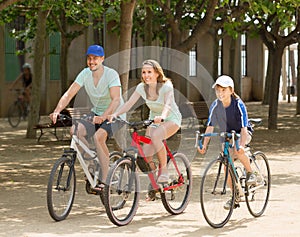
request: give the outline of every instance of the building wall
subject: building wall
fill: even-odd
[[[262,42],[259,38],[248,38],[247,41],[247,76],[251,78],[252,82],[252,86],[251,90],[252,94],[252,99],[255,100],[259,101],[263,99],[264,86],[265,76],[264,67],[265,69],[264,60],[264,46]]]
[[[0,63],[0,114],[1,118],[4,114],[5,109],[6,105],[4,104],[8,102],[4,99],[5,97],[3,96],[6,89],[5,82],[5,64],[4,45],[4,26],[2,26],[0,25]]]
[[[255,100],[261,100],[263,95],[264,69],[263,61],[264,55],[262,42],[258,39],[248,39],[247,46],[247,76],[252,78],[252,98]],[[211,93],[211,81],[216,79],[212,78],[214,57],[213,53],[214,45],[214,41],[211,34],[207,34],[199,40],[197,47],[197,60],[199,63],[197,67],[197,76],[191,80],[197,80],[201,85],[201,91]],[[43,63],[43,76],[41,86],[41,114],[48,114],[52,112],[62,94],[60,90],[60,80],[50,80],[49,46],[49,41],[45,40],[45,59]],[[77,75],[86,65],[86,59],[85,54],[87,47],[93,42],[91,34],[84,34],[77,38],[71,43],[69,51],[68,65],[69,79],[69,85],[74,81]],[[7,114],[8,106],[15,99],[11,95],[8,89],[12,83],[5,81],[4,44],[4,27],[0,25],[0,103],[0,116],[4,118]],[[107,24],[107,33],[104,42],[105,55],[108,59],[113,55],[118,54],[119,36],[114,33],[110,33],[114,23]],[[225,39],[223,47],[223,73],[229,73],[229,63],[230,41]],[[137,54],[131,62],[135,62],[137,69],[131,76],[130,87],[134,85],[133,81],[140,81],[135,79],[138,76],[141,63],[145,58],[141,58],[144,54],[132,51]],[[203,96],[193,85],[187,85],[187,96],[190,101],[199,101],[208,95]],[[239,54],[240,45],[236,43],[236,57],[234,77],[240,80],[241,71],[240,68]],[[135,39],[132,47],[142,46],[143,42],[139,39]],[[114,63],[111,67],[118,69],[118,63]],[[32,60],[26,54],[28,62],[32,64]],[[160,59],[159,53],[152,58]]]

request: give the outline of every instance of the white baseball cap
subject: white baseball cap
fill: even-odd
[[[216,85],[219,85],[223,87],[229,87],[229,86],[233,88],[234,90],[234,83],[231,77],[230,77],[226,75],[221,75],[223,76],[218,77],[215,83],[213,84],[212,88],[215,88]]]

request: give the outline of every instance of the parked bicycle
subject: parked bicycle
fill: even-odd
[[[105,194],[105,206],[108,217],[115,225],[121,226],[129,224],[132,220],[136,213],[140,196],[140,182],[138,172],[138,168],[143,172],[147,174],[150,182],[148,194],[153,201],[160,193],[160,198],[166,210],[171,214],[181,214],[186,208],[189,201],[192,189],[192,173],[189,161],[183,153],[172,153],[165,140],[164,143],[167,153],[168,162],[167,165],[169,177],[169,181],[163,185],[156,182],[156,177],[159,177],[161,171],[152,171],[143,151],[141,144],[151,144],[151,138],[139,134],[138,131],[151,125],[154,120],[148,120],[137,122],[130,122],[117,118],[118,122],[126,124],[133,130],[132,137],[131,146],[125,150],[122,158],[117,160],[112,166],[107,177],[107,186],[104,190]]]
[[[15,97],[16,97],[15,101],[11,104],[8,110],[8,120],[9,124],[13,127],[17,127],[23,118],[25,121],[27,117],[29,112],[29,103],[24,100],[24,98],[23,94],[24,90],[22,89],[14,89],[14,91],[16,95]]]
[[[51,171],[47,188],[47,205],[50,216],[56,221],[64,220],[70,214],[74,200],[76,188],[76,183],[75,164],[77,158],[85,174],[86,180],[86,192],[89,194],[99,195],[102,203],[104,203],[103,198],[103,191],[94,188],[99,184],[99,177],[101,177],[101,170],[96,151],[89,148],[76,134],[78,134],[78,124],[83,119],[73,119],[66,115],[60,114],[59,119],[62,123],[66,123],[72,120],[75,127],[74,134],[72,135],[70,148],[64,150],[64,152],[61,157],[55,163]],[[114,152],[110,153],[110,161],[113,162],[121,157],[121,152]]]
[[[254,217],[258,217],[262,215],[266,209],[269,197],[271,182],[270,168],[266,156],[262,151],[252,152],[249,143],[245,149],[246,153],[250,159],[251,167],[257,178],[256,184],[250,185],[246,185],[246,171],[242,164],[235,166],[234,159],[229,153],[229,149],[235,146],[238,151],[239,147],[239,143],[238,140],[240,136],[233,131],[230,133],[214,133],[204,134],[196,133],[196,148],[199,144],[201,150],[203,138],[209,136],[211,137],[216,136],[224,138],[223,149],[218,157],[209,163],[205,170],[201,181],[200,190],[200,199],[201,207],[204,217],[209,225],[215,228],[223,227],[229,220],[235,208],[239,206],[242,201],[245,201],[249,211]],[[223,207],[226,202],[231,199],[232,206],[228,210]],[[261,119],[250,119],[249,121],[253,124],[257,124],[261,123]],[[230,186],[228,182],[229,178],[233,181]]]

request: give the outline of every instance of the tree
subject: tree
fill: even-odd
[[[299,1],[288,0],[282,1],[255,0],[253,1],[249,1],[248,24],[248,30],[253,34],[258,35],[262,40],[268,49],[269,54],[268,59],[267,74],[266,79],[264,104],[269,104],[269,112],[268,129],[277,129],[278,107],[278,100],[280,80],[282,64],[282,57],[285,47],[290,45],[299,41],[300,23],[300,5]]]
[[[61,89],[62,94],[66,91],[69,85],[68,80],[68,71],[67,62],[69,50],[69,47],[74,39],[81,35],[85,33],[86,30],[92,23],[90,18],[96,18],[100,17],[103,12],[104,8],[101,0],[91,1],[87,1],[79,0],[75,2],[62,0],[57,0],[55,4],[53,4],[53,0],[49,0],[49,2],[44,6],[48,9],[51,9],[50,17],[48,20],[48,24],[51,32],[60,32],[61,43],[60,46],[60,67]]]
[[[21,0],[2,0],[0,3],[0,11],[1,11],[14,4],[20,1]]]
[[[123,93],[126,93],[128,89],[129,70],[130,68],[130,52],[132,35],[133,17],[133,13],[135,8],[136,2],[136,0],[122,0],[120,6],[121,10],[120,21],[120,33],[119,46],[119,50],[121,53],[119,55],[119,70],[121,73],[120,77],[122,85]]]
[[[34,40],[34,64],[33,62],[34,68],[34,74],[32,84],[32,94],[30,108],[30,112],[28,122],[26,137],[29,138],[36,138],[36,131],[34,128],[35,125],[38,124],[39,117],[40,99],[41,95],[40,90],[41,86],[41,82],[40,78],[42,78],[42,68],[40,65],[42,64],[44,57],[44,49],[45,45],[44,44],[46,36],[46,24],[48,11],[43,9],[43,8],[39,6],[37,14],[37,33]]]

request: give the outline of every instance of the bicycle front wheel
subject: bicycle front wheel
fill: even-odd
[[[60,221],[65,219],[69,214],[71,210],[74,200],[76,188],[76,180],[75,171],[74,167],[70,158],[66,156],[62,156],[59,160],[57,160],[52,169],[50,175],[47,188],[47,204],[49,213],[52,218],[56,221]]]
[[[8,121],[12,128],[13,127],[17,127],[19,124],[21,120],[22,116],[22,108],[20,103],[19,102],[15,102],[9,107],[8,114]]]
[[[109,154],[110,166],[111,167],[114,163],[115,162],[122,157],[122,153],[117,151],[114,151]],[[102,204],[105,205],[105,197],[103,192],[100,192],[100,199]]]
[[[136,212],[138,207],[138,203],[140,195],[140,185],[138,176],[135,169],[134,158],[130,156],[125,156],[114,163],[109,172],[107,179],[107,184],[104,190],[105,206],[106,212],[111,222],[118,226],[123,226],[129,224],[132,220]]]
[[[230,167],[226,180],[226,172],[227,168],[223,160],[219,158],[210,162],[206,169],[204,173],[201,181],[200,192],[200,198],[201,208],[205,219],[209,225],[215,228],[219,228],[224,226],[229,220],[232,214],[235,205],[232,205],[228,208],[224,207],[225,203],[230,200],[232,204],[234,203],[235,197],[235,192],[231,192],[235,189],[235,182],[232,182],[231,189],[227,182],[228,179],[234,180],[232,170]]]
[[[169,183],[168,187],[165,187],[161,195],[162,202],[166,210],[171,214],[179,214],[183,212],[186,208],[188,204],[191,195],[192,189],[192,173],[189,161],[184,154],[180,153],[176,153],[174,156],[174,160],[169,159],[168,163]]]
[[[254,217],[258,217],[262,215],[266,208],[268,202],[270,190],[271,182],[271,178],[269,165],[266,156],[261,152],[255,152],[252,157],[250,157],[252,171],[256,174],[257,180],[256,184],[246,187],[246,203],[249,211]]]

